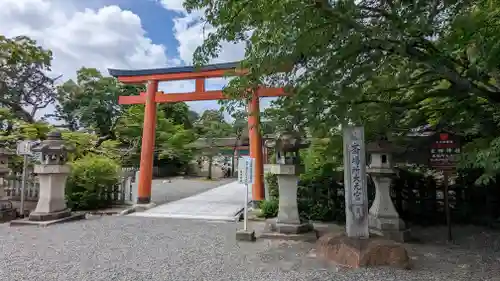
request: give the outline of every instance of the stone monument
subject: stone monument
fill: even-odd
[[[366,169],[366,160],[364,134],[364,127],[346,127],[344,131],[343,141],[344,145],[344,183],[345,195],[346,217],[346,232],[348,237],[365,238],[369,238],[368,215],[367,178]]]
[[[277,163],[268,166],[270,173],[277,175],[279,192],[279,209],[277,218],[268,220],[267,225],[268,232],[264,233],[261,237],[270,238],[286,238],[286,236],[292,237],[298,239],[305,239],[307,240],[316,239],[316,234],[311,223],[303,221],[299,216],[297,201],[298,177],[303,171],[303,167],[300,163],[299,154],[299,150],[308,146],[302,139],[298,133],[291,132],[280,133],[276,139],[266,141],[266,147],[275,149]]]
[[[48,134],[47,139],[31,149],[32,151],[41,155],[40,164],[35,165],[34,172],[38,175],[40,187],[38,203],[35,210],[31,212],[28,219],[11,222],[11,225],[26,224],[32,224],[47,225],[55,223],[84,218],[86,214],[72,214],[70,209],[67,207],[65,197],[65,189],[67,177],[70,173],[70,166],[66,164],[67,160],[67,154],[75,149],[65,144],[59,131],[53,131]]]
[[[396,174],[393,168],[392,154],[400,150],[386,140],[381,140],[367,144],[367,152],[371,155],[371,160],[367,171],[374,183],[376,190],[375,198],[369,212],[369,222],[370,232],[380,235],[399,242],[403,242],[409,240],[409,230],[405,228],[405,223],[399,217],[399,215],[392,201],[390,194],[390,190],[392,179]]]
[[[408,269],[412,266],[407,252],[403,245],[392,240],[386,239],[382,237],[370,237],[367,189],[366,159],[363,127],[348,127],[343,129],[344,133],[344,181],[346,208],[346,233],[334,232],[325,235],[320,238],[317,243],[317,252],[318,256],[329,260],[341,265],[354,268],[373,266],[390,266]]]

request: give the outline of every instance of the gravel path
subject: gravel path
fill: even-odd
[[[310,244],[261,240],[255,243],[236,243],[234,232],[238,225],[232,223],[209,223],[200,221],[126,217],[101,217],[78,222],[56,225],[45,228],[25,227],[13,228],[0,224],[0,280],[31,281],[103,280],[107,281],[122,280],[155,280],[196,281],[200,280],[217,281],[226,280],[230,281],[341,280],[398,280],[493,280],[494,272],[498,277],[498,262],[494,263],[499,254],[491,249],[470,250],[450,249],[445,251],[437,246],[419,246],[416,257],[419,264],[414,271],[405,271],[386,269],[345,271],[315,259]],[[477,255],[481,255],[481,263],[475,263],[467,267],[461,267],[461,254],[477,260]],[[426,253],[426,262],[419,263]]]

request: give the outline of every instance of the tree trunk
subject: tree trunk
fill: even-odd
[[[211,180],[212,178],[212,168],[213,160],[213,156],[211,156],[213,155],[209,156],[209,163],[208,172],[207,179]]]

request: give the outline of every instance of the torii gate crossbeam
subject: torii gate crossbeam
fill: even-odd
[[[178,102],[227,99],[221,91],[205,91],[205,79],[241,75],[247,72],[238,68],[240,62],[230,63],[208,65],[200,68],[190,67],[182,67],[136,70],[129,70],[109,69],[110,75],[117,78],[120,82],[130,84],[147,84],[147,91],[136,96],[119,96],[119,104],[145,104],[145,109],[140,164],[140,171],[138,183],[138,193],[137,204],[147,204],[151,202],[151,192],[156,123],[156,104]],[[252,188],[253,200],[264,200],[264,185],[262,141],[259,129],[259,120],[260,112],[259,97],[277,97],[286,95],[282,88],[259,88],[252,96],[248,104],[248,122],[250,145],[250,157],[255,159],[255,176]],[[195,80],[195,91],[190,93],[166,93],[158,91],[158,84],[162,81],[176,81],[179,80]]]

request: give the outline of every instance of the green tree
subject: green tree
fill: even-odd
[[[195,124],[195,129],[199,138],[197,143],[202,143],[203,148],[201,149],[202,155],[202,159],[207,159],[208,163],[208,174],[207,178],[212,179],[213,158],[219,153],[218,144],[218,139],[232,135],[232,129],[231,125],[224,120],[224,116],[222,112],[218,110],[205,110],[202,114],[198,121]]]
[[[158,108],[157,115],[155,149],[160,158],[169,159],[177,159],[183,163],[187,163],[191,158],[192,152],[188,145],[196,139],[193,130],[185,129],[183,124],[177,124],[171,119],[165,117],[165,112]],[[127,109],[119,120],[115,130],[118,140],[121,142],[129,146],[121,152],[127,154],[131,157],[137,157],[141,143],[144,117],[144,107],[141,105],[133,105]]]
[[[299,125],[315,132],[328,133],[333,136],[339,132],[331,129],[347,123],[364,124],[369,138],[406,131],[414,126],[428,123],[432,125],[445,125],[466,136],[471,142],[464,163],[469,166],[486,169],[486,179],[500,171],[495,155],[500,155],[498,122],[500,95],[498,54],[500,50],[498,44],[500,12],[498,0],[464,1],[460,0],[444,1],[367,1],[289,0],[285,1],[187,0],[184,6],[189,10],[204,9],[204,20],[215,28],[194,55],[195,64],[205,64],[218,55],[222,41],[245,42],[247,47],[242,67],[250,69],[247,75],[231,80],[228,92],[241,92],[258,84],[285,86],[292,96],[278,101],[280,121],[300,117]]]
[[[122,84],[112,77],[104,77],[98,70],[91,68],[81,68],[77,73],[76,81],[69,80],[57,88],[57,100],[58,102],[55,117],[59,120],[65,122],[70,130],[76,130],[80,128],[84,128],[94,130],[99,137],[95,144],[96,147],[100,146],[104,141],[116,139],[115,130],[118,121],[121,117],[125,108],[117,103],[119,96],[135,95],[144,90],[144,86],[139,86]]]
[[[52,55],[50,51],[38,46],[34,40],[24,36],[10,38],[0,35],[0,107],[9,109],[16,118],[29,123],[34,123],[38,113],[49,105],[55,101],[55,93],[53,83],[55,79],[49,77],[46,73],[50,71]]]

